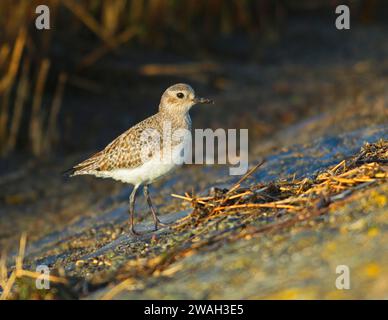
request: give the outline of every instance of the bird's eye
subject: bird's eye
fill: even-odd
[[[184,94],[182,92],[178,92],[180,93],[177,93],[177,97],[180,99],[184,98]]]

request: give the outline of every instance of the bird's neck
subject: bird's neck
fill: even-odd
[[[180,128],[191,129],[191,119],[188,111],[184,112],[174,110],[174,112],[167,109],[161,108],[160,107],[159,114],[167,121],[171,121],[173,127]]]

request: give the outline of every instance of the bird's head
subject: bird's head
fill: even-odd
[[[166,89],[161,98],[159,109],[160,111],[164,112],[164,111],[176,113],[184,113],[188,112],[193,105],[198,104],[209,104],[214,102],[209,99],[197,97],[194,91],[190,85],[179,83],[181,84],[176,84]]]

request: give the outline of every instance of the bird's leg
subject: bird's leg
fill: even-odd
[[[131,194],[129,198],[129,205],[130,223],[130,232],[134,235],[138,235],[140,234],[136,232],[134,228],[134,215],[135,205],[136,193],[138,189],[139,185],[135,185]]]
[[[153,206],[149,192],[148,187],[148,185],[144,185],[143,190],[144,191],[144,195],[146,198],[147,202],[152,214],[154,222],[155,230],[159,229],[158,228],[158,226],[166,226],[166,224],[162,223],[157,216],[157,214],[155,209]]]

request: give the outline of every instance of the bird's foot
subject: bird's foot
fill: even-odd
[[[174,223],[165,223],[161,222],[159,219],[155,222],[154,227],[154,231],[156,231],[161,227],[163,228],[171,226]]]
[[[142,234],[138,232],[137,232],[134,227],[133,225],[129,227],[131,228],[129,229],[130,233],[134,236],[139,236]]]

